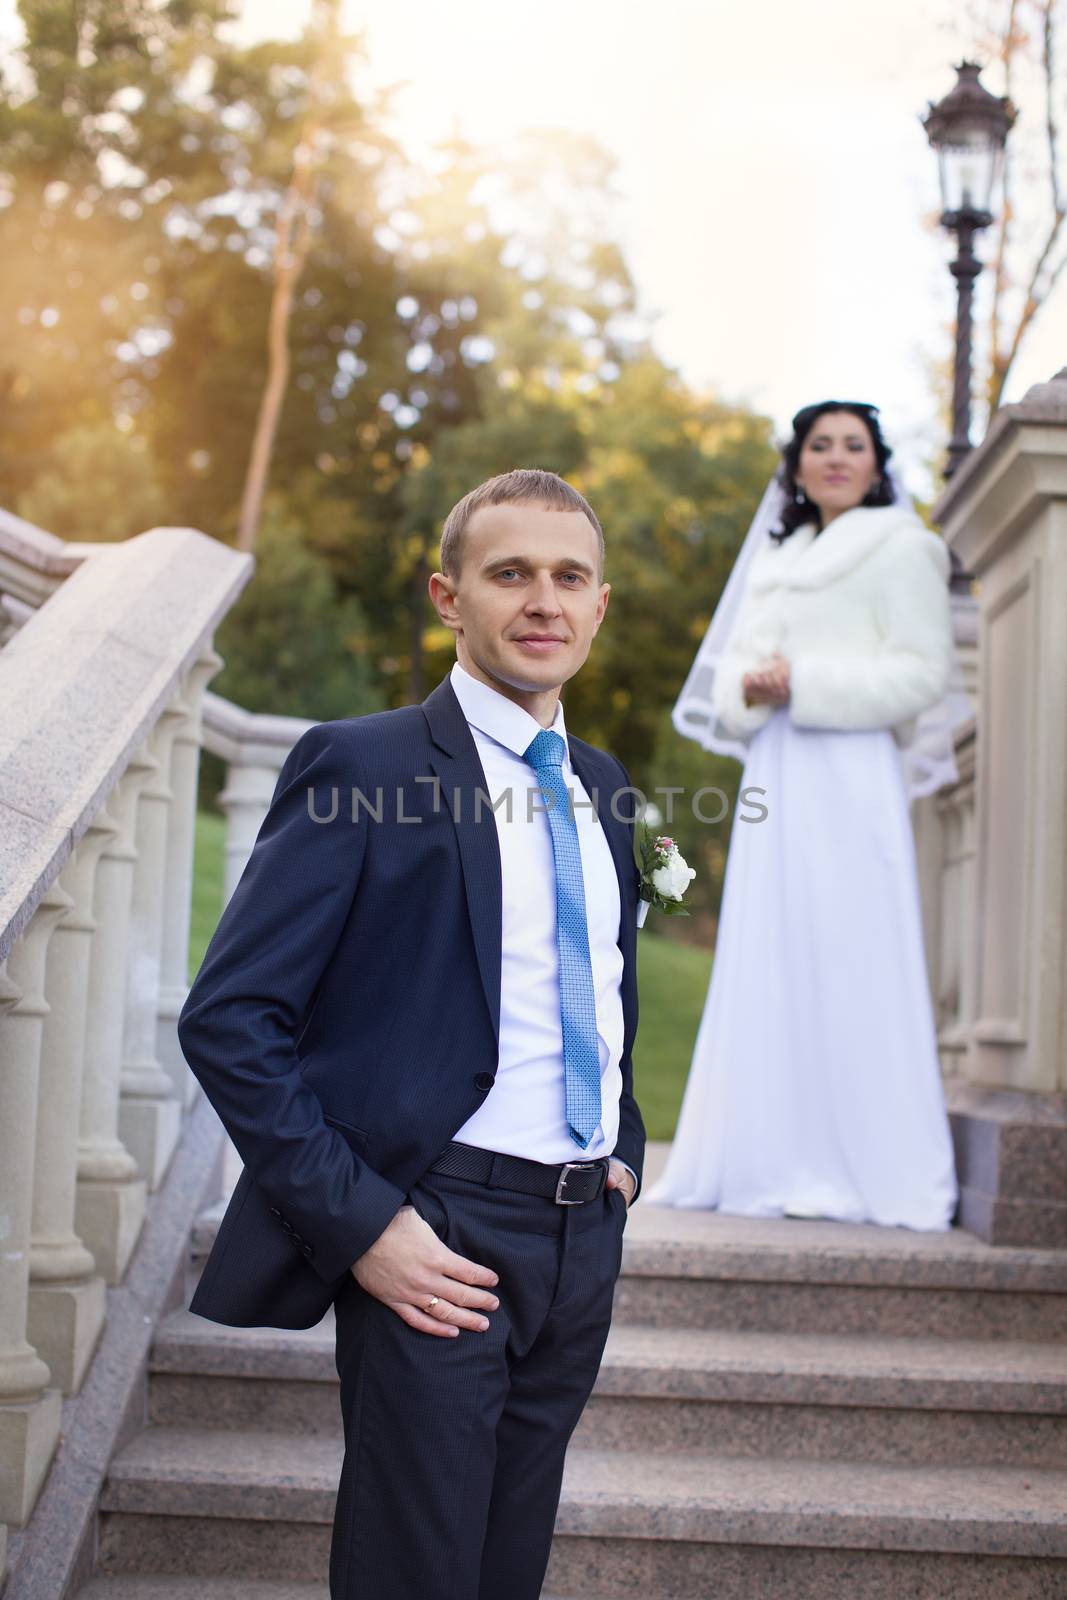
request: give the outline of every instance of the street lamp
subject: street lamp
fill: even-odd
[[[921,122],[938,157],[942,202],[941,224],[957,237],[957,256],[949,268],[959,285],[953,394],[953,430],[944,476],[949,479],[970,449],[972,323],[973,283],[983,268],[973,249],[975,233],[991,224],[994,217],[989,209],[1007,138],[1017,113],[1009,98],[992,96],[979,82],[980,66],[967,60],[957,67],[957,83],[941,101],[931,105]]]

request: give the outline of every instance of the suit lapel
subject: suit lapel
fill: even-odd
[[[502,928],[501,864],[495,816],[486,804],[476,814],[475,795],[489,791],[473,737],[447,677],[421,705],[436,747],[429,761],[441,784],[441,802],[453,820],[461,859],[467,905],[481,980],[496,1036],[499,1041]]]
[[[632,835],[628,822],[616,819],[611,801],[619,785],[612,781],[610,788],[606,788],[591,752],[576,740],[569,740],[571,764],[590,797],[596,792],[597,812],[612,855],[619,884],[620,900],[620,929],[618,943],[624,959],[623,1003],[627,1039],[633,1038],[633,1003],[636,996],[636,926],[637,870],[634,858]]]

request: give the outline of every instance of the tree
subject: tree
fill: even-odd
[[[134,415],[140,384],[136,371],[148,372],[165,339],[166,314],[157,293],[166,239],[163,223],[167,199],[188,156],[180,147],[188,129],[176,129],[164,164],[171,168],[168,178],[153,180],[138,162],[157,153],[155,131],[167,114],[175,121],[176,92],[198,51],[206,48],[229,11],[226,0],[184,0],[181,5],[148,6],[133,0],[102,0],[74,11],[61,0],[19,0],[26,41],[15,67],[0,78],[0,244],[5,262],[0,308],[5,337],[0,363],[0,417],[7,446],[2,455],[0,493],[11,504],[39,473],[54,437],[70,427]]]
[[[0,240],[8,267],[0,293],[0,316],[13,333],[0,356],[0,422],[13,446],[0,457],[0,493],[10,504],[32,482],[54,435],[72,425],[112,418],[149,441],[176,520],[232,535],[267,367],[263,335],[269,312],[275,229],[308,115],[314,64],[323,57],[321,33],[242,49],[226,40],[230,0],[94,0],[73,29],[63,0],[19,0],[26,36],[17,73],[0,84]],[[366,479],[356,436],[404,358],[392,255],[376,241],[378,171],[388,146],[345,84],[357,42],[340,38],[325,70],[317,166],[317,246],[290,312],[295,379],[278,422],[273,461],[281,482],[320,456]]]
[[[358,600],[340,597],[327,563],[307,548],[302,525],[278,503],[267,500],[254,579],[221,625],[216,642],[226,664],[212,687],[249,710],[320,719],[354,716],[380,708],[381,700],[368,657],[366,621]]]
[[[1021,349],[1061,279],[1067,262],[1067,183],[1060,123],[1067,80],[1060,57],[1058,32],[1061,16],[1058,0],[980,0],[970,20],[978,58],[997,60],[1003,72],[1003,90],[1023,111],[1007,142],[1004,161],[1002,199],[993,231],[993,287],[989,321],[988,371],[985,388],[990,416],[996,410]]]
[[[142,439],[121,433],[109,420],[77,426],[58,436],[46,450],[33,484],[19,496],[14,507],[20,516],[51,533],[74,540],[101,541],[121,540],[170,521],[154,463]]]

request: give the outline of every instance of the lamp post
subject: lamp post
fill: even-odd
[[[1009,98],[992,96],[979,82],[980,66],[967,60],[957,67],[957,83],[941,101],[931,104],[921,122],[938,157],[942,205],[941,225],[956,235],[957,255],[950,268],[958,287],[953,396],[953,429],[944,475],[949,480],[970,449],[973,286],[983,266],[974,252],[975,235],[994,221],[990,205],[1008,134],[1017,115]]]

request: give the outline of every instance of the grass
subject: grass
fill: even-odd
[[[657,914],[651,911],[645,929],[638,933],[638,962],[640,1021],[634,1053],[635,1092],[649,1139],[666,1140],[672,1139],[709,981],[712,951],[663,937],[652,931]]]
[[[635,1089],[650,1140],[672,1138],[710,974],[711,952],[654,933],[655,913],[651,913],[649,924],[638,934],[640,1025],[635,1054]],[[197,972],[222,908],[225,819],[207,811],[197,816],[196,847],[189,954],[190,972]]]
[[[223,903],[224,861],[226,822],[222,815],[198,810],[196,821],[194,869],[189,948],[189,970],[193,975],[198,971],[208,944],[220,917]]]

